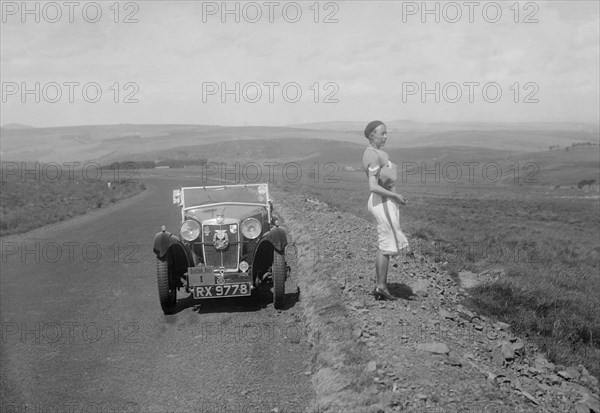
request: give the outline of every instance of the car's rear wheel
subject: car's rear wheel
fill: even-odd
[[[285,255],[278,252],[277,250],[273,249],[272,277],[273,285],[273,301],[275,309],[280,309],[284,307],[285,301],[285,288],[286,268]]]
[[[176,305],[177,291],[170,273],[168,262],[157,259],[157,279],[159,296],[161,307],[165,315],[171,314]]]

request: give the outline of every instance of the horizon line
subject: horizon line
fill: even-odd
[[[82,124],[70,124],[54,126],[34,126],[17,122],[11,122],[0,126],[0,128],[12,130],[37,129],[101,126],[123,126],[127,125],[148,126],[200,126],[241,128],[246,127],[285,128],[292,128],[305,125],[322,124],[347,123],[349,124],[362,123],[366,125],[369,121],[345,120],[334,120],[330,121],[314,121],[298,123],[275,125],[253,124],[255,125],[229,125],[202,123],[104,123]],[[596,122],[591,121],[575,120],[551,121],[491,121],[467,120],[427,122],[408,119],[395,119],[386,121],[387,123],[398,122],[404,122],[427,125],[446,124],[513,124],[517,125],[536,124],[586,124],[600,127],[600,121]],[[13,125],[18,127],[12,128]]]

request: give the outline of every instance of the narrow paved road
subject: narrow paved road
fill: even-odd
[[[314,395],[309,379],[309,349],[295,287],[287,286],[289,309],[279,312],[266,300],[255,302],[245,299],[221,299],[203,303],[199,311],[193,311],[195,302],[180,295],[179,311],[175,315],[163,316],[158,300],[152,239],[162,223],[176,233],[180,224],[179,208],[170,203],[172,188],[195,183],[174,177],[157,177],[146,179],[148,188],[143,194],[51,228],[2,239],[0,306],[2,325],[0,394],[1,412],[218,412],[223,411],[268,412],[276,408],[281,412],[298,412],[304,409]]]

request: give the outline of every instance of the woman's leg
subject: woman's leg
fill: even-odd
[[[378,245],[378,249],[376,257],[376,266],[377,284],[376,288],[388,294],[387,279],[389,263],[389,252],[395,248],[394,235],[390,220],[388,218],[384,206],[384,200],[379,196],[372,193],[369,199],[369,210],[374,216],[377,222]]]
[[[389,263],[389,255],[385,254],[378,250],[376,258],[377,289],[378,288],[387,292],[388,291],[387,282],[387,278]]]

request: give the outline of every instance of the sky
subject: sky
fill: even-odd
[[[2,1],[0,68],[2,85],[1,124],[19,123],[37,127],[129,123],[159,124],[284,125],[310,122],[405,119],[423,122],[599,122],[600,25],[598,1],[484,1],[430,2],[394,1],[202,2],[198,1],[40,2]]]

